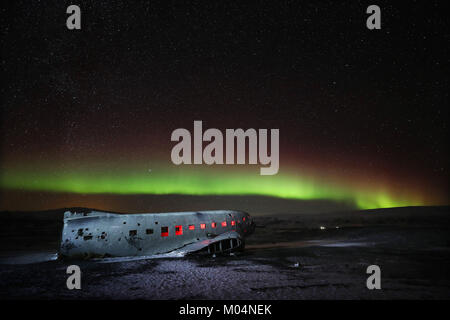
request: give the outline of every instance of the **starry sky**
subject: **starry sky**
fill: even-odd
[[[0,166],[1,210],[21,209],[38,194],[44,197],[36,209],[54,208],[59,193],[102,196],[139,195],[257,195],[291,199],[344,201],[362,209],[399,206],[448,204],[448,162],[449,23],[441,1],[410,1],[406,4],[389,1],[377,1],[382,13],[382,30],[367,30],[366,25],[368,1],[262,1],[257,5],[231,1],[192,2],[160,5],[147,1],[78,1],[82,16],[82,30],[68,30],[65,25],[69,1],[15,1],[3,6],[1,35],[3,83],[2,88]],[[171,161],[171,132],[180,127],[193,132],[193,120],[203,120],[203,128],[278,128],[280,132],[280,170],[276,176],[259,176],[259,165],[175,166]],[[8,192],[20,191],[20,196],[8,197]],[[81,200],[76,205],[91,206]],[[128,210],[135,210],[131,201]]]

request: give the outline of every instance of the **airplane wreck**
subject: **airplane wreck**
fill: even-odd
[[[239,211],[211,211],[160,213],[128,214],[111,213],[100,211],[77,212],[72,210],[64,212],[64,223],[59,254],[59,258],[80,258],[84,259],[108,257],[148,256],[172,253],[182,256],[194,253],[214,254],[219,253],[227,253],[243,249],[245,245],[245,237],[254,232],[255,225],[251,216],[247,213]]]

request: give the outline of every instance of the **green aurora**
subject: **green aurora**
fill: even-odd
[[[68,168],[62,167],[54,169],[14,167],[3,170],[0,179],[0,188],[7,190],[13,190],[59,192],[65,192],[83,194],[174,194],[197,195],[257,195],[293,199],[311,200],[324,199],[348,202],[361,209],[367,209],[406,206],[425,205],[426,203],[420,195],[389,190],[386,186],[357,187],[351,184],[342,182],[338,183],[324,180],[290,169],[273,176],[259,176],[259,168],[253,167],[230,168],[218,169],[205,166],[173,166],[169,168],[160,166],[153,166],[151,170],[143,166],[104,166],[91,164],[90,166],[82,166]]]

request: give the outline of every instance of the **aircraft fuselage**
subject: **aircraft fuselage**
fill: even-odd
[[[186,253],[204,250],[211,252],[223,252],[242,248],[244,244],[244,238],[254,231],[254,223],[248,213],[237,211],[213,211],[135,214],[120,214],[97,211],[85,212],[77,212],[67,211],[64,215],[64,224],[61,241],[60,256],[65,257],[80,257],[84,258],[112,256],[120,257],[129,256],[148,256],[166,253],[185,248]]]

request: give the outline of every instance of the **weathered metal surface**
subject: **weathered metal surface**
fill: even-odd
[[[177,250],[181,252],[188,253],[204,250],[212,253],[237,250],[243,247],[245,237],[253,232],[254,226],[252,219],[247,213],[238,211],[216,211],[184,212],[145,214],[120,214],[97,211],[85,212],[77,212],[67,211],[64,215],[64,224],[59,255],[63,257],[75,257],[82,258],[101,257],[148,256],[166,253]],[[205,225],[204,229],[200,228],[203,223]]]

